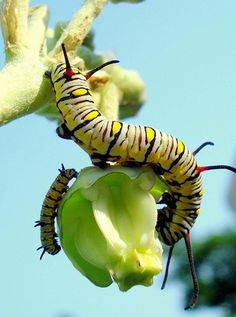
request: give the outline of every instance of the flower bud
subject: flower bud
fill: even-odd
[[[150,168],[126,168],[118,166],[112,166],[104,170],[94,167],[83,169],[74,183],[65,195],[58,209],[58,222],[61,244],[66,254],[76,268],[85,276],[96,285],[103,287],[109,286],[114,280],[118,285],[121,291],[125,291],[137,284],[148,286],[153,283],[153,276],[159,273],[162,269],[162,248],[157,236],[155,229],[157,214],[155,199],[159,198],[165,189],[161,181]],[[156,194],[154,198],[150,191]]]

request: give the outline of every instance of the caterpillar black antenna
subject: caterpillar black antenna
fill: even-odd
[[[93,69],[89,71],[85,74],[86,79],[88,79],[95,73],[105,67],[111,64],[118,63],[120,62],[117,60],[111,60],[107,62],[106,62],[99,66],[94,69]]]
[[[188,256],[190,267],[193,285],[193,292],[192,297],[188,304],[185,308],[185,310],[191,309],[196,304],[199,294],[199,287],[198,280],[195,268],[192,250],[190,240],[190,236],[189,232],[184,234],[184,238]]]
[[[63,43],[61,44],[64,57],[66,65],[66,75],[67,77],[71,77],[75,74],[74,73],[71,67],[68,57],[65,46],[65,44]]]
[[[214,146],[214,143],[210,141],[207,141],[205,142],[198,147],[198,148],[193,151],[193,155],[195,156],[198,152],[199,154],[199,150],[200,152],[204,147],[209,145]]]
[[[165,273],[163,281],[161,288],[163,290],[165,287],[168,277],[170,263],[173,251],[175,245],[173,244],[174,245],[170,246],[168,256],[167,262],[166,266]]]

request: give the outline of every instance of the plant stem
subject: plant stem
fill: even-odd
[[[55,97],[48,80],[44,79],[44,72],[49,68],[51,64],[60,61],[61,46],[62,40],[66,43],[69,50],[74,52],[80,45],[90,29],[93,21],[106,5],[109,0],[85,0],[81,8],[75,15],[58,41],[54,49],[46,56],[45,43],[45,34],[47,25],[48,12],[46,6],[36,6],[30,9],[28,8],[29,0],[5,0],[3,4],[1,13],[2,27],[2,31],[5,43],[6,59],[6,64],[0,73],[0,85],[2,88],[0,98],[0,125],[5,124],[15,119],[33,112],[55,101]]]
[[[90,29],[94,19],[99,15],[104,7],[108,2],[108,0],[85,0],[81,8],[74,16],[67,26],[67,27],[59,39],[55,47],[50,53],[50,57],[55,57],[59,54],[61,54],[61,43],[64,42],[66,46],[68,52],[72,52],[74,53],[76,49],[81,45],[83,41]]]

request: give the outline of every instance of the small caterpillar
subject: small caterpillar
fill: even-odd
[[[59,169],[60,174],[56,178],[47,193],[43,203],[41,211],[40,220],[36,222],[35,227],[40,226],[41,236],[41,241],[42,245],[36,250],[43,249],[40,259],[42,259],[45,252],[54,255],[58,253],[61,249],[61,248],[57,241],[57,235],[55,231],[55,219],[57,215],[56,211],[59,204],[64,194],[67,190],[69,181],[73,178],[76,178],[78,174],[74,169],[65,169],[63,165],[61,169]]]
[[[228,169],[236,174],[236,168],[227,165],[199,166],[196,161],[195,156],[204,146],[212,143],[207,141],[192,153],[187,148],[182,141],[164,132],[145,126],[129,124],[114,120],[108,120],[100,113],[96,107],[87,81],[94,73],[103,68],[119,61],[115,60],[107,62],[96,68],[86,73],[81,72],[78,68],[71,66],[63,43],[62,45],[65,61],[54,66],[51,71],[47,71],[44,75],[50,79],[55,92],[57,106],[64,122],[57,129],[57,133],[60,137],[73,140],[88,153],[94,165],[104,168],[112,162],[120,165],[137,167],[147,165],[153,168],[154,172],[161,176],[168,186],[168,192],[163,195],[162,202],[167,205],[158,211],[158,218],[156,227],[160,240],[170,246],[170,250],[165,277],[162,287],[163,288],[166,281],[170,259],[175,243],[184,238],[188,254],[194,289],[192,298],[186,308],[187,310],[195,305],[198,295],[198,285],[191,248],[189,232],[200,212],[200,207],[203,191],[201,176],[202,171],[214,169]]]

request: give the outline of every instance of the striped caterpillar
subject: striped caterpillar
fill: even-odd
[[[153,168],[154,172],[161,176],[168,186],[168,192],[164,193],[161,202],[167,205],[158,211],[158,217],[156,228],[160,239],[170,247],[165,276],[162,288],[164,288],[167,277],[170,260],[175,243],[184,237],[188,255],[193,283],[193,295],[185,310],[193,307],[196,302],[199,291],[190,242],[189,232],[200,212],[200,206],[203,193],[201,178],[201,172],[212,169],[228,169],[236,174],[236,168],[227,165],[199,166],[194,157],[204,146],[212,143],[207,141],[192,153],[187,148],[182,141],[168,134],[146,126],[133,125],[114,120],[108,120],[97,110],[87,81],[94,73],[103,68],[118,61],[114,60],[107,62],[92,70],[84,73],[77,68],[70,65],[64,45],[62,45],[65,61],[54,66],[51,71],[47,71],[44,75],[50,79],[55,92],[57,106],[64,122],[57,129],[57,133],[61,138],[73,140],[88,153],[94,165],[103,168],[113,162],[125,166],[137,167],[147,165]]]
[[[68,188],[68,184],[70,180],[77,177],[78,173],[73,169],[65,169],[63,165],[61,169],[59,169],[60,174],[56,178],[47,193],[43,203],[41,211],[40,220],[36,222],[35,227],[40,226],[41,232],[41,241],[42,245],[37,250],[43,249],[40,258],[41,260],[45,252],[54,255],[58,253],[62,249],[58,243],[57,239],[57,235],[55,231],[55,225],[54,221],[57,215],[56,211],[59,204],[63,196]]]

